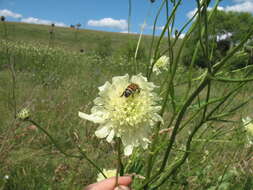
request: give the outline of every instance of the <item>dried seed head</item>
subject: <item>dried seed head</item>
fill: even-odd
[[[3,23],[5,21],[5,17],[3,16],[0,17],[0,18]]]

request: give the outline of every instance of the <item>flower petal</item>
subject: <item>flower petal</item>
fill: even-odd
[[[145,138],[143,138],[141,142],[141,146],[145,149],[147,149],[149,144],[150,143],[151,143],[149,139]]]
[[[124,149],[124,155],[128,156],[132,154],[133,148],[133,146],[131,145],[127,145]]]
[[[106,126],[102,126],[100,127],[95,131],[95,135],[99,138],[104,138],[110,133],[110,129]]]
[[[86,114],[82,112],[78,112],[79,117],[81,117],[83,119],[91,121],[95,123],[103,123],[104,121],[104,119],[95,115],[92,114],[88,115],[90,114]]]
[[[93,101],[95,105],[103,105],[104,104],[104,100],[100,97],[98,97],[93,100]]]
[[[121,95],[129,84],[129,75],[127,74],[123,76],[113,77],[112,80],[112,89],[111,89],[114,95],[113,99],[115,99],[115,95],[116,97],[120,97]]]
[[[113,139],[115,134],[114,130],[111,130],[109,134],[106,139],[107,141],[107,142],[111,143]]]
[[[250,123],[252,119],[248,116],[247,117],[242,119],[242,120],[245,126],[246,125]]]
[[[109,83],[108,81],[102,86],[98,87],[99,91],[99,95],[103,98],[108,97],[110,93],[110,91],[111,83]]]
[[[139,73],[138,75],[132,76],[131,81],[131,82],[135,83],[139,85],[141,89],[149,91],[151,91],[158,86],[155,85],[151,82],[147,82],[147,78],[141,75],[143,74]]]
[[[99,91],[103,92],[104,91],[108,89],[111,85],[108,81],[105,83],[105,84],[99,87],[98,86]]]
[[[129,75],[127,74],[123,76],[121,76],[113,77],[112,80],[112,84],[116,84],[114,85],[119,86],[125,83],[129,83]]]

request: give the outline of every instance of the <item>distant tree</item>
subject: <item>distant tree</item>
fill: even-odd
[[[209,26],[210,30],[213,34],[214,35],[220,35],[218,36],[225,35],[230,35],[230,38],[231,42],[235,43],[235,44],[242,40],[249,30],[253,25],[253,15],[249,13],[239,12],[234,12],[230,11],[230,12],[221,11],[217,11],[216,15],[212,21]]]
[[[229,50],[231,46],[240,42],[248,32],[249,28],[253,26],[253,17],[250,13],[236,12],[231,12],[233,11],[228,12],[217,10],[214,17],[208,25],[208,32],[209,38],[208,36],[210,48],[213,48],[214,55],[213,62],[217,60],[226,55],[227,51]],[[185,65],[189,65],[191,63],[192,57],[196,43],[199,34],[198,27],[192,34],[186,45],[186,48],[182,60]],[[206,59],[203,52],[202,52],[200,47],[200,49],[197,54],[197,58],[195,64],[201,67],[206,67]]]

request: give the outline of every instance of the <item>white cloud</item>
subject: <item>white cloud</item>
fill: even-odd
[[[181,39],[183,39],[185,37],[185,33],[181,33],[179,37]]]
[[[234,0],[234,2],[253,2],[253,0]]]
[[[10,17],[18,19],[21,19],[21,22],[36,24],[52,25],[50,24],[54,23],[57,26],[62,27],[66,27],[67,25],[62,22],[56,22],[48,20],[45,20],[37,18],[32,17],[24,18],[21,14],[15,13],[7,9],[3,9],[1,10],[0,11],[0,16]]]
[[[197,9],[196,7],[194,10],[190,11],[185,15],[189,18],[194,17],[192,16],[196,13]]]
[[[144,30],[145,29],[153,30],[153,25],[149,25],[145,23],[141,24],[140,23],[141,30],[144,26]],[[156,26],[156,30],[163,30],[165,26]]]
[[[51,25],[53,23],[56,25],[54,26],[64,27],[68,26],[67,25],[61,22],[56,22],[48,20],[45,20],[37,18],[31,17],[27,17],[29,18],[22,18],[21,21],[22,22],[36,24]]]
[[[156,29],[161,30],[163,30],[165,26],[157,26]],[[153,25],[152,28],[153,30]]]
[[[145,23],[144,23],[139,25],[141,29],[144,28],[151,27],[149,26]]]
[[[129,32],[126,30],[122,30],[124,31],[120,31],[120,33],[127,33]],[[131,32],[131,31],[128,33],[132,34],[137,34],[137,32]]]
[[[89,26],[101,27],[116,28],[123,30],[126,30],[128,26],[128,24],[126,20],[124,19],[117,20],[112,18],[102,18],[104,19],[96,20],[89,20],[87,24]]]
[[[179,39],[183,39],[184,38],[186,34],[185,33],[181,33],[179,37]],[[172,34],[172,37],[175,38],[176,37],[175,34]]]
[[[124,31],[120,31],[120,33],[128,33],[128,31],[126,30],[122,30]],[[130,33],[131,33],[131,32],[130,31]]]
[[[197,11],[199,9],[195,8],[194,10],[188,12],[186,16],[189,18],[193,17],[193,16]],[[218,6],[217,9],[220,10],[224,10],[224,7]],[[209,12],[211,10],[213,9],[210,7],[207,8]]]
[[[253,13],[253,1],[244,1],[244,2],[229,6],[225,7],[225,10],[228,11],[244,12],[248,12]]]
[[[22,17],[22,15],[17,13],[15,13],[7,9],[4,9],[0,10],[0,16],[3,16],[8,17],[17,18],[17,19]]]
[[[219,6],[218,9],[219,10],[227,11],[242,12],[248,12],[253,13],[253,0],[235,0],[233,1],[237,4],[231,5],[224,7]],[[197,10],[197,8],[196,8],[193,10],[188,12],[186,16],[189,18],[190,18],[194,15]],[[213,9],[209,7],[208,10],[209,10]]]

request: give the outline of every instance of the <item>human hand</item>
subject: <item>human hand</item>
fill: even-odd
[[[121,176],[123,177],[118,177],[118,182],[119,186],[117,187],[115,187],[116,179],[116,177],[109,178],[90,185],[85,188],[84,190],[130,190],[130,188],[128,186],[131,184],[132,180],[131,176]]]

